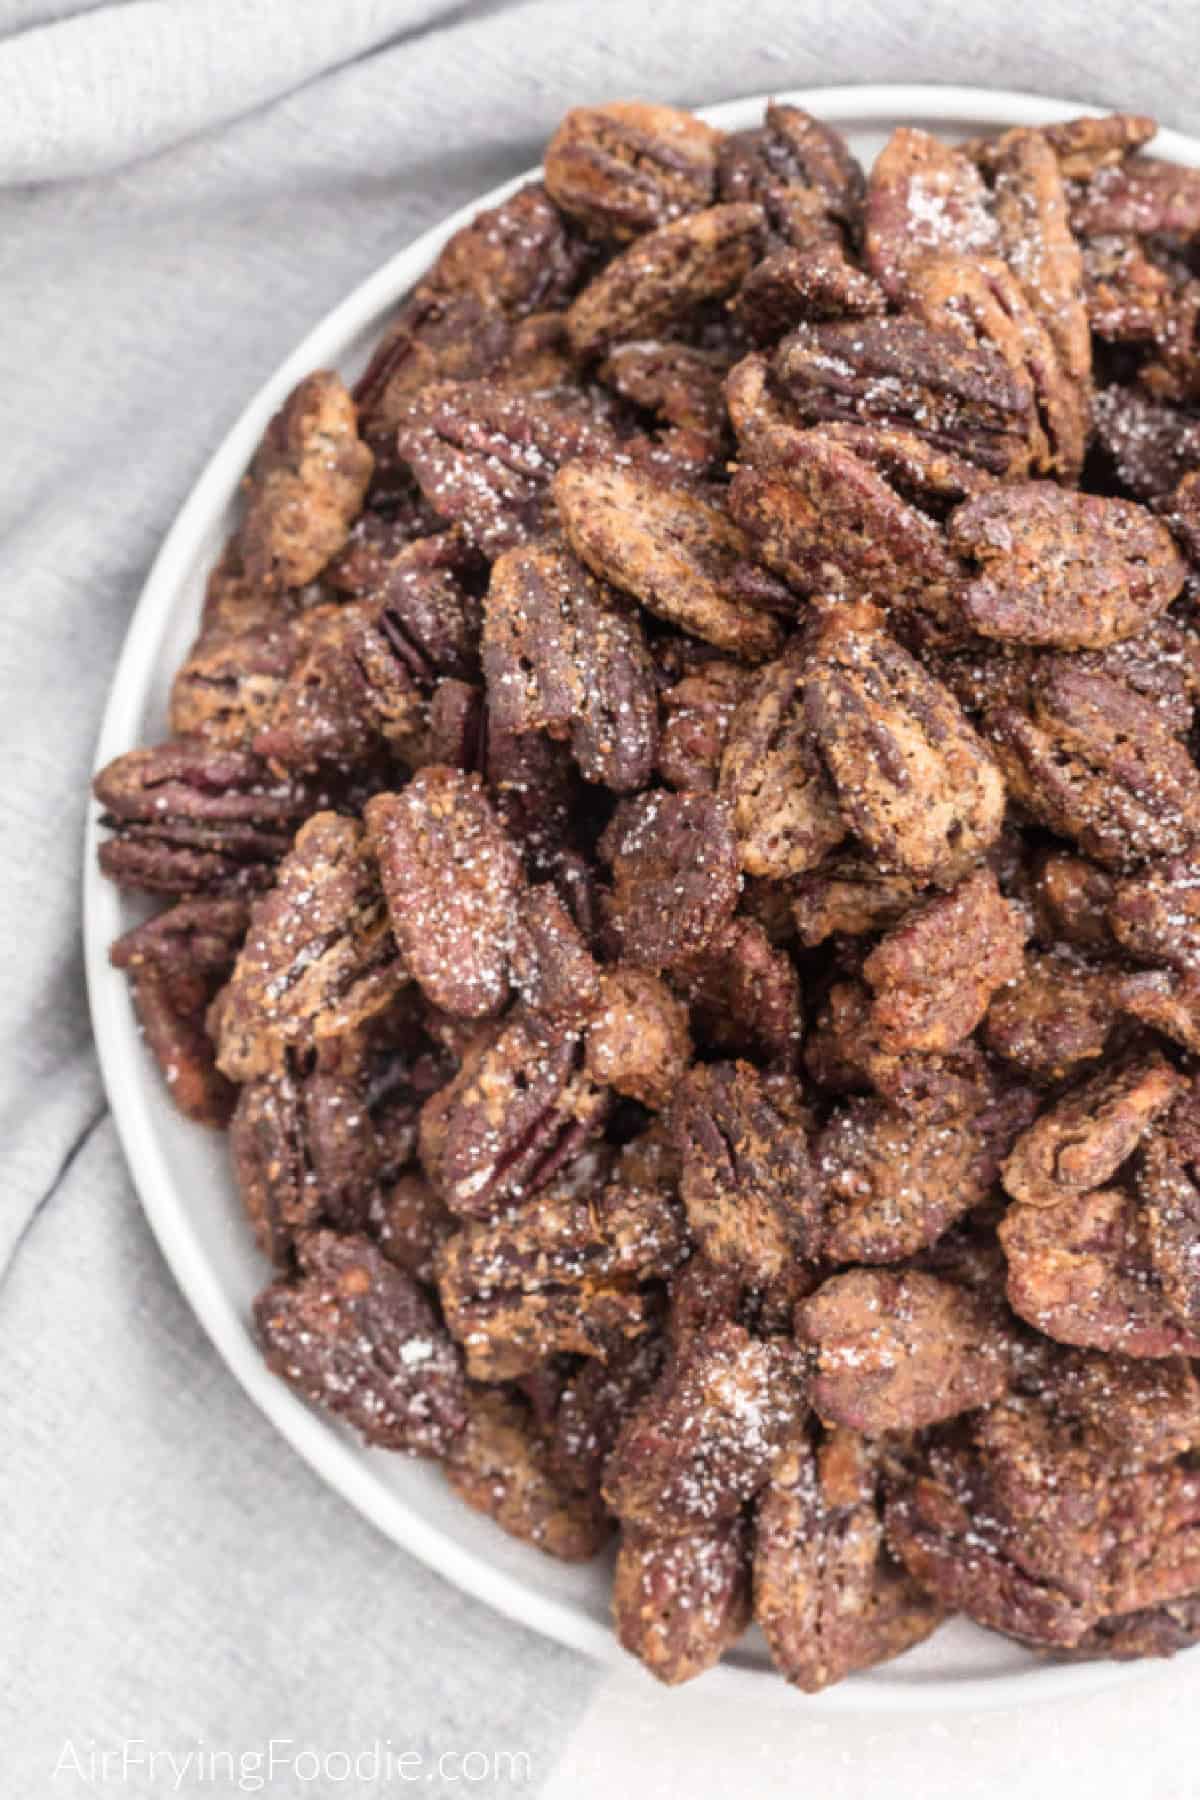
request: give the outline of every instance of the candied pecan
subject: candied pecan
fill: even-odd
[[[723,384],[728,363],[719,353],[672,341],[643,340],[617,345],[598,370],[598,376],[626,401],[657,414],[667,425],[700,435],[714,452],[719,449],[726,427]]]
[[[763,207],[771,233],[788,243],[805,245],[815,237],[858,235],[865,184],[862,172],[840,133],[798,107],[769,102],[763,125],[726,136],[717,153],[720,195],[727,200],[754,203]]]
[[[999,354],[985,343],[973,343],[962,330],[905,315],[870,319],[842,319],[800,325],[773,353],[773,375],[802,425],[845,420],[906,429],[997,474],[1020,474],[1028,464],[1030,397]]]
[[[1197,1089],[1194,1081],[1180,1094],[1159,1128],[1144,1145],[1135,1181],[1151,1262],[1168,1304],[1190,1331],[1200,1333],[1200,1114],[1197,1110]]]
[[[802,592],[862,596],[931,622],[945,632],[962,635],[956,597],[962,570],[935,521],[901,498],[897,491],[830,426],[810,430],[774,429],[754,451],[755,466],[739,466],[729,489],[729,510],[766,566]]]
[[[1013,1310],[1058,1342],[1123,1352],[1136,1358],[1200,1354],[1200,1338],[1171,1310],[1152,1265],[1148,1224],[1133,1199],[1116,1187],[1069,1194],[1050,1207],[1013,1203],[998,1230],[1008,1263],[1007,1295]]]
[[[782,1071],[795,1069],[803,1032],[803,1009],[798,971],[786,950],[772,944],[766,930],[757,919],[737,918],[701,955],[673,969],[673,980],[686,999],[698,1039],[723,1054],[748,1057]]]
[[[437,1258],[437,1285],[448,1327],[463,1348],[469,1376],[488,1381],[508,1379],[532,1371],[550,1355],[564,1352],[604,1357],[623,1340],[644,1333],[654,1323],[654,1301],[644,1284],[668,1273],[686,1251],[686,1232],[678,1206],[659,1191],[622,1185],[619,1179],[599,1193],[577,1195],[570,1184],[542,1189],[536,1205],[495,1223],[469,1223],[445,1242]]]
[[[1102,1069],[1055,1101],[1018,1140],[1002,1171],[1004,1185],[1014,1199],[1032,1207],[1052,1207],[1067,1197],[1098,1187],[1113,1176],[1183,1089],[1183,1080],[1157,1051]]]
[[[585,1042],[585,1062],[594,1079],[654,1110],[667,1106],[693,1055],[686,1004],[675,998],[662,979],[645,969],[618,967],[605,971],[601,979],[598,1007],[588,1025]]]
[[[1054,656],[1043,659],[1034,679],[1029,713],[1008,705],[995,708],[985,720],[988,736],[1004,771],[1010,796],[1055,833],[1074,839],[1088,856],[1119,870],[1156,856],[1172,856],[1188,850],[1200,831],[1200,773],[1153,703],[1107,674],[1076,666],[1072,659]]]
[[[779,1276],[797,1257],[810,1257],[815,1251],[819,1226],[819,1201],[806,1134],[807,1119],[799,1085],[782,1076],[767,1081],[747,1063],[697,1064],[676,1091],[670,1119],[682,1161],[681,1194],[691,1229],[702,1252],[713,1264],[741,1269],[747,1281],[761,1286]]]
[[[705,792],[716,790],[723,751],[735,712],[747,691],[752,675],[738,663],[716,658],[705,661],[659,694],[661,723],[656,769],[663,779],[673,788]]]
[[[999,232],[988,207],[985,184],[968,157],[919,129],[897,128],[875,161],[866,187],[864,248],[867,266],[894,302],[905,299],[911,276],[929,256],[952,250],[968,257],[995,253]]]
[[[1105,916],[1108,927],[1116,941],[1139,962],[1164,965],[1190,975],[1200,973],[1200,871],[1192,858],[1178,858],[1150,865],[1139,874],[1123,878],[1111,886]]]
[[[757,1503],[755,1515],[754,1616],[766,1636],[776,1666],[787,1680],[806,1692],[817,1692],[856,1671],[889,1659],[927,1637],[943,1616],[941,1607],[893,1560],[884,1538],[880,1489],[884,1456],[858,1434],[839,1428],[823,1434],[815,1445],[807,1433],[798,1434],[781,1457]]]
[[[253,905],[247,938],[228,983],[214,1001],[209,1020],[218,1044],[218,1066],[231,1079],[242,1081],[282,1071],[287,1052],[305,1051],[323,1040],[339,1037],[386,1008],[404,979],[374,865],[367,856],[365,831],[354,821],[324,811],[313,816],[297,834],[292,849],[279,867],[274,887]]]
[[[225,543],[207,578],[196,647],[208,640],[249,636],[269,626],[285,626],[294,613],[296,596],[284,593],[249,577],[246,571],[239,534],[234,534]]]
[[[173,679],[168,714],[172,737],[203,739],[219,748],[247,750],[268,718],[295,657],[296,643],[293,622],[285,616],[239,633],[215,628],[203,630]]]
[[[509,837],[524,852],[531,869],[552,874],[564,854],[563,843],[571,843],[571,828],[582,798],[569,748],[539,733],[516,734],[494,727],[484,712],[479,749],[491,799]]]
[[[231,970],[250,918],[247,902],[239,897],[185,899],[124,933],[110,945],[109,963],[134,977],[149,970],[220,980]]]
[[[625,1422],[606,1467],[603,1497],[622,1522],[673,1535],[732,1519],[768,1478],[773,1463],[803,1410],[803,1380],[800,1359],[792,1346],[781,1340],[759,1341],[735,1323],[720,1323],[697,1335],[685,1352],[673,1357],[660,1381]]]
[[[1085,180],[1102,168],[1118,163],[1131,152],[1139,149],[1155,135],[1158,123],[1150,116],[1116,113],[1102,116],[1087,116],[1039,127],[1036,134],[1044,139],[1055,153],[1063,178],[1070,180]],[[1003,155],[1009,133],[997,139],[976,141],[960,147],[987,168],[996,154]]]
[[[899,923],[919,896],[921,887],[908,876],[881,872],[869,860],[846,854],[836,856],[797,880],[790,889],[794,919],[801,944],[814,948],[834,935],[863,936]]]
[[[1010,1377],[1010,1337],[993,1302],[954,1284],[914,1270],[899,1274],[883,1270],[855,1269],[829,1279],[797,1308],[797,1334],[816,1347],[816,1366],[810,1390],[812,1404],[823,1420],[876,1436],[892,1430],[917,1430],[995,1400],[1006,1391]]]
[[[695,1678],[716,1664],[750,1623],[749,1534],[746,1520],[735,1520],[663,1537],[648,1527],[625,1525],[622,1531],[613,1578],[613,1615],[618,1641],[663,1684],[675,1685]]]
[[[305,378],[292,392],[268,426],[247,478],[247,507],[239,538],[247,577],[265,587],[297,588],[312,580],[345,544],[351,524],[361,508],[375,460],[359,436],[355,405],[337,374],[321,370]]]
[[[495,1037],[486,1038],[465,1056],[457,1076],[425,1106],[421,1121],[421,1159],[427,1175],[444,1202],[461,1218],[487,1218],[506,1204],[525,1199],[552,1178],[603,1124],[609,1098],[582,1066],[582,1043],[577,1033],[544,1034],[532,1020],[517,1013]]]
[[[1096,440],[1110,462],[1119,482],[1139,499],[1148,500],[1167,495],[1196,465],[1200,457],[1200,420],[1131,387],[1116,383],[1098,390],[1093,401],[1093,422]]]
[[[1162,159],[1139,155],[1105,166],[1071,193],[1070,220],[1073,230],[1083,239],[1112,234],[1189,236],[1200,230],[1200,172]]]
[[[567,312],[567,326],[573,348],[580,357],[597,354],[622,341],[657,335],[707,302],[721,298],[740,285],[754,261],[763,237],[763,215],[759,206],[727,203],[688,214],[641,236],[614,257],[574,300]]]
[[[988,146],[987,166],[992,182],[992,207],[999,234],[1000,248],[1058,352],[1064,370],[1071,382],[1082,385],[1090,382],[1092,357],[1088,321],[1083,301],[1082,252],[1070,224],[1062,163],[1047,135],[1036,130],[1013,129]]]
[[[403,661],[398,659],[369,602],[353,602],[313,608],[294,632],[297,652],[291,671],[281,683],[253,741],[253,748],[277,770],[318,772],[323,766],[349,766],[369,758],[382,739],[400,754],[415,748],[426,719],[422,696]]]
[[[960,1217],[986,1197],[995,1169],[984,1132],[987,1115],[969,1114],[946,1118],[914,1116],[879,1098],[849,1098],[834,1110],[815,1141],[813,1162],[825,1212],[820,1244],[822,1255],[839,1262],[887,1263],[901,1260],[935,1241]]]
[[[548,521],[551,479],[562,465],[584,455],[613,453],[616,441],[610,427],[583,395],[568,389],[526,395],[490,380],[436,383],[423,388],[411,404],[397,434],[398,451],[412,469],[429,503],[442,519],[459,524],[469,543],[490,558],[539,536]]]
[[[1068,1650],[1059,1653],[1073,1659],[1135,1660],[1150,1657],[1170,1657],[1200,1641],[1200,1590],[1180,1599],[1127,1613],[1108,1615],[1097,1622]]]
[[[874,994],[870,1017],[873,1036],[886,1053],[947,1051],[971,1033],[982,1018],[995,991],[1018,978],[1026,933],[1020,910],[1002,898],[992,871],[980,868],[945,894],[921,904],[890,930],[862,963],[862,975]]]
[[[1020,978],[993,998],[982,1031],[987,1048],[1037,1081],[1049,1083],[1061,1080],[1103,1056],[1117,1022],[1119,982],[1110,967],[1090,964],[1066,945],[1044,952],[1028,951]]]
[[[603,1002],[605,975],[598,969],[578,927],[552,883],[544,883],[527,890],[519,901],[509,954],[509,977],[528,1011],[552,1029],[582,1029]]]
[[[464,1383],[457,1351],[414,1281],[386,1260],[368,1239],[321,1230],[302,1232],[295,1241],[301,1271],[297,1277],[272,1283],[255,1299],[254,1318],[268,1366],[311,1401],[346,1419],[370,1444],[427,1455],[443,1455],[467,1422]]]
[[[614,465],[577,462],[560,471],[553,487],[564,529],[575,554],[597,575],[632,594],[649,611],[738,657],[760,661],[778,647],[780,632],[776,621],[760,610],[727,597],[737,565],[747,554],[746,538],[724,512],[692,491],[664,486],[648,475]]]
[[[372,1195],[366,1223],[370,1234],[388,1260],[425,1285],[433,1285],[435,1278],[435,1261],[438,1250],[455,1229],[456,1221],[420,1174],[408,1171]]]
[[[114,832],[98,849],[99,868],[120,886],[165,895],[234,895],[270,885],[274,865],[288,848],[296,827],[319,801],[312,789],[299,780],[275,778],[262,760],[246,751],[219,748],[200,739],[181,739],[119,755],[94,777],[93,790],[104,811],[101,822]]]
[[[899,645],[878,630],[833,613],[815,643],[804,681],[805,714],[845,823],[878,858],[882,866],[945,885],[995,842],[1003,822],[1004,790],[998,767],[948,691]]]
[[[706,794],[653,791],[621,801],[599,844],[600,854],[612,866],[612,887],[609,916],[625,961],[656,971],[668,968],[704,950],[722,931],[734,913],[739,892],[736,847],[728,809],[722,801]]]
[[[523,882],[519,855],[503,830],[478,776],[435,765],[420,770],[400,794],[376,795],[365,807],[364,819],[379,866],[393,929],[410,972],[431,1001],[444,1010],[470,1018],[498,1012],[508,996],[507,966],[515,924],[515,909]]]
[[[623,242],[708,205],[713,196],[720,133],[690,113],[673,107],[634,101],[571,109],[565,114],[545,152],[545,184],[556,204],[594,236]]]
[[[546,185],[535,182],[525,184],[493,208],[484,210],[448,240],[426,280],[435,288],[472,293],[488,310],[500,310],[514,316],[556,310],[568,301],[590,259],[587,252],[571,237]]]
[[[583,777],[622,793],[644,787],[655,763],[657,715],[653,668],[639,623],[614,592],[599,581],[565,549],[549,543],[510,550],[495,563],[485,605],[482,655],[491,721],[512,732],[545,731],[569,739]]]
[[[1082,857],[1062,851],[1051,851],[1037,859],[1032,897],[1037,921],[1037,936],[1051,946],[1058,938],[1082,950],[1102,952],[1111,950],[1113,941],[1107,914],[1115,890],[1113,878]]]
[[[783,657],[761,669],[748,689],[731,722],[721,763],[717,792],[730,804],[741,866],[748,874],[782,879],[814,869],[846,835],[846,827],[808,726],[804,698],[808,664],[807,645],[803,637],[793,639]]]
[[[886,297],[874,279],[850,261],[840,240],[821,238],[800,247],[788,247],[762,259],[745,278],[734,305],[734,312],[756,344],[771,346],[800,320],[865,319],[886,312]]]
[[[460,1500],[492,1518],[507,1533],[562,1561],[589,1561],[602,1548],[611,1528],[595,1498],[568,1487],[556,1477],[549,1447],[538,1430],[527,1405],[507,1390],[468,1384],[465,1397],[466,1425],[450,1449],[444,1464],[446,1478]]]
[[[566,1378],[555,1409],[551,1436],[554,1470],[575,1489],[588,1493],[599,1492],[604,1467],[625,1417],[637,1407],[661,1375],[666,1348],[662,1334],[653,1328],[612,1345],[605,1360],[586,1357]]]
[[[964,587],[961,604],[973,628],[985,637],[1064,649],[1102,648],[1142,631],[1171,603],[1184,583],[1185,565],[1165,527],[1135,503],[1092,495],[1076,494],[1039,482],[997,488],[957,509],[949,522],[950,543],[979,570]]]
[[[1188,1362],[1182,1356],[1152,1362],[1093,1351],[1061,1350],[1052,1363],[1046,1388],[1060,1417],[1077,1424],[1126,1461],[1162,1463],[1192,1450],[1200,1439],[1200,1385]],[[1033,1392],[1042,1391],[1035,1381]]]
[[[219,1127],[228,1122],[236,1100],[235,1089],[216,1068],[214,1046],[204,1026],[208,1004],[232,967],[247,923],[247,907],[241,899],[195,899],[182,901],[119,937],[109,949],[110,963],[128,973],[133,1007],[144,1038],[159,1067],[175,1107],[189,1119]]]
[[[869,1025],[871,997],[863,982],[850,980],[833,982],[805,1043],[804,1059],[810,1074],[822,1086],[842,1093],[872,1089],[910,1117],[930,1121],[958,1118],[979,1111],[988,1101],[991,1090],[986,1067],[978,1047],[969,1039],[944,1055],[889,1055],[871,1040]]]

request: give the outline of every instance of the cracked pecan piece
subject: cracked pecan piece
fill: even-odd
[[[531,1372],[552,1355],[566,1353],[605,1358],[624,1341],[642,1334],[655,1324],[655,1298],[646,1285],[665,1276],[686,1252],[686,1231],[678,1205],[661,1191],[614,1182],[599,1192],[576,1194],[569,1179],[563,1186],[542,1188],[535,1206],[493,1223],[469,1223],[445,1242],[437,1259],[437,1286],[448,1328],[462,1347],[469,1376],[486,1381],[505,1380]]]
[[[1119,980],[1110,966],[1091,964],[1065,944],[1045,952],[1029,951],[1019,978],[992,998],[983,1029],[983,1040],[989,1050],[1017,1068],[1034,1081],[1047,1084],[1062,1081],[1103,1057],[1117,1024]]]
[[[763,125],[725,136],[718,149],[718,179],[722,199],[761,206],[772,236],[791,245],[807,245],[815,239],[855,238],[859,232],[865,183],[862,171],[839,132],[798,107],[771,102],[767,106]]]
[[[814,1167],[824,1209],[821,1255],[838,1262],[894,1263],[935,1242],[953,1223],[986,1198],[995,1176],[996,1150],[992,1132],[1000,1133],[1000,1149],[1006,1148],[1004,1127],[1015,1133],[1023,1120],[1011,1125],[1003,1111],[994,1116],[983,1109],[949,1116],[912,1114],[878,1097],[851,1097],[836,1107],[818,1135],[814,1148]]]
[[[643,235],[617,254],[572,302],[565,317],[572,347],[580,357],[594,356],[623,341],[657,336],[708,302],[721,299],[741,284],[761,248],[764,221],[760,207],[737,203],[712,206],[686,215]]]
[[[684,110],[634,100],[572,109],[565,114],[545,153],[545,183],[555,203],[591,236],[623,243],[708,205],[712,201],[721,133]]]
[[[1007,1390],[1012,1371],[1012,1338],[993,1300],[923,1272],[855,1269],[831,1278],[797,1308],[797,1334],[815,1348],[816,1362],[810,1389],[811,1403],[822,1420],[876,1437],[890,1431],[915,1431],[996,1400]]]
[[[921,896],[921,886],[905,875],[881,873],[870,860],[847,853],[834,856],[790,885],[792,913],[800,942],[811,949],[835,936],[864,937],[897,924]]]
[[[93,792],[104,810],[101,821],[113,834],[98,848],[100,870],[120,887],[173,897],[236,896],[270,885],[275,865],[288,849],[297,826],[319,802],[317,792],[302,780],[276,777],[262,760],[246,751],[221,749],[200,739],[185,739],[127,752],[111,761],[94,779]]]
[[[804,1408],[801,1362],[793,1346],[783,1340],[759,1341],[735,1323],[720,1323],[697,1335],[684,1353],[673,1358],[660,1381],[624,1425],[605,1470],[604,1498],[623,1523],[671,1535],[731,1520],[767,1480],[773,1463]]]
[[[673,982],[686,999],[697,1037],[707,1046],[726,1055],[760,1061],[777,1072],[795,1072],[803,1035],[803,1005],[798,971],[786,949],[772,943],[764,926],[756,919],[739,917],[698,957],[673,969]]]
[[[388,921],[376,867],[368,855],[365,832],[355,821],[325,811],[314,815],[297,834],[294,845],[278,869],[274,887],[253,905],[247,937],[230,979],[213,1003],[208,1022],[218,1044],[217,1066],[233,1081],[282,1072],[286,1058],[348,1033],[387,1007],[405,978]]]
[[[410,973],[436,1007],[464,1017],[482,1017],[498,1012],[509,995],[508,967],[516,921],[516,907],[524,882],[519,854],[505,833],[478,776],[435,764],[420,770],[399,794],[376,795],[363,811],[368,837],[378,862],[392,928]]]
[[[598,1005],[586,1029],[585,1066],[599,1082],[655,1111],[667,1106],[693,1057],[687,1006],[675,997],[662,979],[646,969],[618,967],[606,970],[601,977]]]
[[[999,240],[998,227],[988,205],[987,190],[978,170],[961,150],[952,149],[922,130],[902,126],[894,132],[874,163],[866,188],[864,246],[866,265],[894,303],[906,300],[911,276],[931,256],[950,251],[969,257],[995,254]]]
[[[752,661],[762,660],[778,648],[781,634],[778,623],[764,612],[737,600],[735,577],[749,550],[745,536],[723,510],[690,490],[666,486],[643,473],[613,464],[578,462],[563,469],[554,482],[554,493],[564,530],[575,554],[598,576],[633,595],[648,611],[735,656]]]
[[[747,1627],[751,1616],[749,1534],[746,1520],[740,1519],[664,1537],[645,1527],[624,1525],[613,1577],[613,1616],[618,1641],[660,1682],[672,1686],[695,1678],[716,1664]]]
[[[1143,508],[1127,501],[1066,492],[1043,482],[1000,487],[956,510],[949,522],[950,544],[978,570],[963,588],[962,605],[973,629],[987,638],[1059,649],[1100,649],[1142,632],[1166,609],[1182,588],[1187,569],[1166,528]]]
[[[355,404],[337,374],[320,370],[304,379],[293,391],[268,426],[247,478],[247,504],[239,539],[247,577],[267,588],[298,588],[315,578],[346,542],[350,527],[362,506],[375,462],[371,451],[359,436]]]
[[[468,1384],[466,1391],[466,1424],[443,1462],[446,1478],[456,1495],[468,1505],[492,1518],[506,1533],[566,1562],[587,1561],[599,1552],[612,1529],[595,1497],[568,1487],[555,1474],[551,1452],[527,1404],[505,1389]]]
[[[984,720],[987,736],[1001,764],[1011,797],[1056,834],[1075,840],[1086,855],[1109,868],[1126,869],[1151,858],[1187,853],[1200,831],[1200,773],[1154,703],[1107,674],[1076,666],[1072,658],[1044,657],[1032,681],[1029,712],[1010,706],[998,706]]]
[[[924,902],[893,927],[863,961],[862,976],[873,992],[870,1016],[872,1035],[886,1053],[941,1052],[952,1048],[973,1031],[983,1017],[994,993],[1019,977],[1026,930],[1020,910],[1002,897],[993,872],[980,868],[947,893]]]
[[[603,1126],[611,1098],[584,1069],[582,1041],[577,1032],[546,1033],[535,1020],[517,1013],[494,1035],[490,1034],[468,1051],[456,1076],[426,1104],[421,1117],[421,1160],[428,1178],[449,1209],[462,1218],[488,1218],[508,1204],[525,1200],[552,1179]]]
[[[623,793],[645,786],[653,768],[657,742],[657,709],[653,668],[639,622],[616,594],[558,545],[535,545],[507,552],[495,563],[485,604],[482,656],[491,719],[504,730],[520,733],[540,730],[568,740],[584,778]]]
[[[1003,820],[1004,788],[998,767],[950,693],[896,642],[877,629],[839,618],[835,610],[824,622],[806,670],[803,695],[806,718],[845,823],[885,868],[945,886],[997,841]]]
[[[345,1419],[371,1444],[428,1456],[443,1456],[466,1425],[466,1396],[457,1350],[414,1281],[386,1260],[368,1239],[324,1230],[301,1233],[296,1242],[300,1271],[295,1278],[275,1282],[257,1297],[253,1313],[267,1365],[309,1400]]]
[[[1116,1187],[1072,1193],[1052,1206],[1011,1205],[998,1230],[1008,1264],[1007,1294],[1013,1310],[1055,1341],[1152,1358],[1200,1353],[1200,1338],[1171,1309],[1153,1267],[1147,1222],[1134,1199]]]
[[[765,1079],[748,1063],[697,1064],[677,1089],[671,1112],[671,1125],[682,1163],[680,1191],[690,1228],[702,1253],[714,1266],[738,1268],[748,1284],[763,1286],[782,1275],[796,1259],[814,1255],[820,1226],[820,1204],[807,1137],[808,1118],[799,1084],[783,1075]]]
[[[783,880],[814,868],[844,839],[846,829],[835,790],[824,769],[808,723],[804,701],[809,657],[804,637],[792,640],[783,657],[761,669],[749,686],[729,726],[719,774],[718,793],[730,804],[741,866],[749,874]]]
[[[625,961],[658,973],[702,952],[718,937],[734,914],[739,892],[736,846],[727,806],[720,800],[705,794],[653,791],[622,800],[600,841],[599,854],[610,866],[613,880],[607,915]]]
[[[1183,1079],[1159,1053],[1151,1052],[1097,1072],[1056,1100],[1021,1136],[1003,1165],[1002,1178],[1012,1198],[1034,1208],[1052,1207],[1064,1199],[1100,1187],[1114,1175],[1184,1088]]]
[[[1086,181],[1101,169],[1118,164],[1131,153],[1143,147],[1157,132],[1157,121],[1146,115],[1116,113],[1102,116],[1086,116],[1036,128],[1036,135],[1045,140],[1054,153],[1063,178],[1070,181]],[[1009,138],[1016,133],[1006,133],[997,138],[973,140],[958,147],[986,170],[990,170],[994,161],[1003,160]]]
[[[777,347],[772,360],[773,377],[802,426],[834,422],[860,423],[910,431],[937,449],[959,455],[998,475],[1021,474],[1028,465],[1031,395],[1015,378],[1003,357],[984,342],[973,343],[962,330],[901,315],[880,318],[842,319],[801,325]]]
[[[871,996],[864,983],[852,979],[833,981],[805,1041],[804,1060],[809,1073],[820,1086],[838,1093],[873,1091],[911,1118],[936,1121],[957,1118],[977,1112],[989,1102],[991,1086],[982,1053],[970,1038],[947,1053],[890,1055],[871,1039],[869,1023]]]
[[[109,961],[128,976],[132,1003],[144,1040],[155,1059],[176,1109],[198,1123],[220,1127],[228,1122],[236,1100],[236,1091],[216,1067],[214,1046],[204,1026],[208,1005],[232,968],[248,922],[248,909],[243,899],[185,899],[122,935],[110,946]]]
[[[1136,1186],[1152,1266],[1169,1306],[1190,1332],[1200,1333],[1200,1112],[1197,1107],[1197,1092],[1194,1080],[1177,1098],[1161,1124],[1144,1145],[1136,1176]]]
[[[429,504],[442,519],[459,526],[469,543],[489,558],[541,536],[549,520],[551,483],[557,469],[579,457],[612,455],[617,445],[613,430],[581,390],[559,389],[541,393],[514,391],[493,380],[435,383],[423,388],[411,404],[396,436],[399,454],[411,468]]]
[[[775,1665],[788,1681],[805,1692],[816,1693],[854,1672],[888,1660],[926,1638],[943,1618],[943,1610],[892,1557],[883,1535],[882,1492],[886,1453],[854,1432],[840,1428],[821,1433],[815,1442],[809,1433],[798,1434],[783,1453],[755,1507],[754,1616],[766,1636]]]

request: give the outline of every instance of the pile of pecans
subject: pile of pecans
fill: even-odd
[[[244,519],[211,576],[199,635],[174,683],[169,741],[121,756],[98,776],[107,875],[168,905],[115,944],[149,1046],[188,1116],[225,1126],[249,1224],[276,1273],[254,1309],[264,1357],[281,1378],[383,1447],[438,1459],[459,1496],[554,1557],[590,1558],[618,1531],[614,1607],[620,1641],[667,1683],[698,1675],[756,1618],[785,1677],[810,1692],[906,1649],[953,1611],[1060,1656],[1163,1655],[1200,1635],[1200,776],[1195,710],[1200,693],[1200,174],[1143,155],[1151,120],[1094,117],[950,148],[917,129],[897,130],[866,179],[835,132],[788,105],[731,136],[673,108],[627,102],[569,113],[532,183],[454,237],[390,326],[353,396],[332,372],[309,375],[271,423],[246,480]]]

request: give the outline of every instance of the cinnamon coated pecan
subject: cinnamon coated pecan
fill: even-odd
[[[725,1650],[739,1638],[750,1621],[749,1532],[745,1520],[738,1519],[692,1530],[664,1537],[643,1526],[624,1525],[614,1573],[613,1616],[619,1642],[663,1684],[674,1685],[694,1678],[716,1664]]]
[[[374,464],[372,453],[359,437],[354,402],[336,374],[324,371],[305,377],[271,421],[247,479],[248,499],[240,540],[247,576],[266,587],[297,588],[312,580],[345,544],[351,524],[361,507]]]
[[[712,198],[720,133],[687,112],[668,106],[631,101],[571,109],[564,117],[545,151],[545,185],[558,206],[594,236],[625,241],[707,205]]]
[[[621,802],[601,841],[600,849],[613,874],[608,914],[624,960],[653,971],[671,967],[707,949],[734,914],[739,890],[736,850],[728,809],[723,802],[708,795],[654,791]]]

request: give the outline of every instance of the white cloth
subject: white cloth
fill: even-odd
[[[142,1736],[161,1748],[254,1747],[273,1734],[334,1749],[384,1740],[429,1752],[519,1748],[531,1755],[532,1781],[496,1779],[476,1792],[537,1791],[598,1678],[583,1661],[492,1616],[393,1548],[321,1485],[241,1397],[168,1277],[137,1207],[106,1114],[87,1025],[78,948],[79,847],[92,747],[117,650],[150,558],[203,461],[246,399],[297,339],[347,289],[425,225],[531,161],[567,104],[629,93],[696,104],[759,89],[879,80],[938,80],[1021,87],[1156,112],[1165,124],[1200,130],[1191,0],[1168,0],[1140,13],[1118,0],[1052,0],[1034,10],[963,0],[951,10],[915,0],[759,0],[749,9],[724,0],[451,0],[132,0],[122,5],[0,0],[0,790],[5,858],[0,893],[0,1423],[0,1644],[0,1770],[21,1797],[88,1791],[59,1757]],[[280,1782],[267,1791],[311,1795],[396,1791],[395,1785]],[[169,1793],[169,1779],[134,1767],[127,1792]],[[463,1793],[464,1782],[435,1772],[425,1793]],[[215,1779],[205,1792],[253,1791]]]

